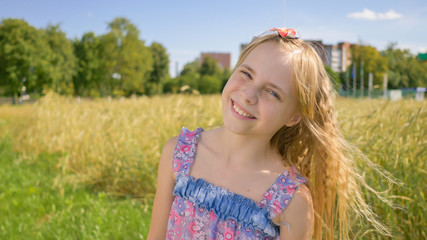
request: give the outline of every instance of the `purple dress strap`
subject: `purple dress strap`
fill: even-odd
[[[259,205],[265,207],[270,214],[270,218],[274,218],[282,212],[288,205],[290,201],[299,187],[299,185],[308,182],[305,178],[299,175],[294,167],[291,167],[283,172],[276,180],[273,184],[264,194],[262,199],[259,203]]]
[[[189,175],[190,167],[194,160],[196,152],[197,142],[198,137],[199,139],[200,133],[203,132],[203,128],[198,128],[194,131],[191,131],[184,127],[183,127],[179,135],[177,143],[173,155],[173,159],[172,163],[173,167],[173,171],[177,177],[181,172],[187,176]]]

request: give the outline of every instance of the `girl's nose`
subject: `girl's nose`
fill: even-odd
[[[257,92],[256,88],[254,87],[247,87],[241,91],[242,100],[243,100],[248,104],[256,104],[258,99]]]

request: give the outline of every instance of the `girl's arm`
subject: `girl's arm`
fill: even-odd
[[[173,154],[177,141],[178,137],[174,137],[167,141],[163,148],[159,164],[157,179],[157,183],[156,192],[153,205],[152,215],[150,227],[148,235],[146,240],[155,240],[160,239],[164,240],[166,237],[166,233],[169,215],[171,207],[174,197],[172,193],[173,192],[174,184],[172,165]]]
[[[301,184],[298,189],[295,193],[290,203],[280,215],[281,222],[287,223],[280,225],[280,240],[310,240],[312,239],[314,223],[314,211],[313,207],[312,198],[309,189],[303,184]]]

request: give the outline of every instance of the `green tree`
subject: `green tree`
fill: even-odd
[[[150,50],[145,46],[144,41],[139,39],[139,31],[127,18],[116,18],[108,25],[110,31],[101,37],[101,43],[102,55],[104,59],[102,67],[106,69],[106,74],[105,78],[110,92],[115,95],[126,95],[144,93],[145,87],[149,74],[152,70],[152,56]]]
[[[46,42],[42,39],[39,31],[35,28],[29,25],[26,21],[19,19],[4,19],[0,24],[0,81],[2,86],[7,86],[8,92],[12,97],[14,104],[18,95],[24,86],[27,88],[27,91],[33,91],[41,88],[39,83],[48,75],[50,49]]]
[[[361,77],[360,73],[363,72],[363,80],[365,88],[369,87],[368,86],[368,77],[369,73],[373,73],[373,84],[378,84],[378,85],[382,84],[383,78],[384,73],[386,73],[388,69],[387,62],[387,58],[381,55],[375,47],[362,45],[353,45],[351,49],[353,63],[356,63],[357,69],[357,82],[359,85]]]
[[[193,89],[199,89],[199,81],[201,76],[200,71],[200,65],[198,61],[195,61],[185,64],[183,69],[180,74],[179,79],[176,81],[184,85],[188,85]]]
[[[103,78],[106,74],[105,75],[105,70],[101,68],[102,64],[102,58],[100,50],[100,39],[93,32],[89,32],[84,34],[80,40],[76,39],[74,42],[74,51],[77,58],[77,75],[73,78],[74,91],[76,95],[81,96],[93,96],[93,97],[106,95],[106,91],[104,85]]]
[[[208,93],[208,94],[220,92],[223,85],[223,81],[222,77],[223,73],[219,67],[217,61],[211,57],[207,56],[203,60],[200,66],[199,73],[200,71],[200,76],[201,76],[198,82],[198,90],[202,93]]]
[[[218,93],[222,90],[229,78],[231,74],[230,70],[228,69],[221,70],[218,65],[216,60],[210,57],[206,57],[200,65],[198,60],[193,61],[186,64],[178,77],[170,80],[164,85],[164,92],[175,92],[181,87],[187,85],[192,89],[198,90],[201,94],[209,94]]]
[[[413,55],[410,59],[410,64],[409,62],[410,70],[410,82],[409,86],[412,87],[427,87],[427,62],[421,62],[414,56]]]
[[[222,73],[221,79],[222,83],[221,86],[221,92],[222,90],[225,86],[232,73],[230,70],[231,69],[225,68]]]
[[[381,54],[387,58],[388,70],[388,87],[391,88],[423,87],[427,86],[427,63],[423,63],[419,61],[416,57],[412,55],[408,49],[396,49],[396,43],[390,43],[386,49]]]
[[[148,79],[148,84],[146,84],[146,88],[145,92],[148,94],[157,93],[161,93],[161,86],[166,80],[169,76],[169,57],[167,53],[165,48],[159,43],[153,42],[149,48],[151,52],[153,59],[153,65],[152,70]]]
[[[221,79],[217,77],[208,75],[202,75],[199,81],[199,89],[200,93],[205,94],[212,94],[217,93],[221,91],[222,83]]]
[[[178,93],[181,87],[186,86],[188,86],[192,89],[198,89],[198,84],[200,77],[199,69],[200,67],[199,63],[197,61],[193,61],[185,64],[179,75],[174,78],[168,78],[163,85],[163,92],[166,93]]]
[[[200,68],[200,75],[203,76],[214,76],[218,77],[221,75],[221,71],[216,60],[208,56],[206,56],[203,60],[201,65]]]
[[[325,64],[325,69],[326,71],[329,75],[334,86],[337,91],[341,84],[341,81],[340,77],[338,73],[332,70],[332,68],[326,65]]]
[[[104,88],[104,95],[113,95],[113,91],[118,88],[119,82],[113,78],[113,73],[119,72],[118,59],[119,47],[119,43],[116,37],[112,33],[107,33],[107,34],[100,36],[100,54],[104,60],[101,63],[101,67],[104,71],[102,76],[102,80]],[[100,95],[104,96],[103,94]]]
[[[46,29],[41,29],[42,38],[46,41],[50,48],[49,65],[49,73],[46,80],[49,88],[60,94],[72,94],[74,90],[73,87],[73,78],[76,74],[76,63],[77,63],[72,42],[68,40],[65,33],[61,31],[59,25],[48,25]]]
[[[180,86],[184,85],[182,84],[180,76],[178,76],[174,78],[168,78],[164,83],[162,89],[163,93],[177,93],[179,90]]]

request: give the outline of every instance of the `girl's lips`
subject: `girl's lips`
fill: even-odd
[[[248,120],[253,120],[257,118],[251,114],[244,108],[231,99],[231,110],[238,118]]]

